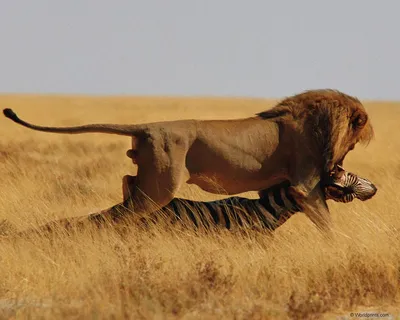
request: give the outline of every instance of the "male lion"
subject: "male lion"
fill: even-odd
[[[373,130],[364,107],[358,99],[338,91],[326,89],[327,90],[311,90],[285,99],[269,110],[258,113],[255,117],[233,120],[184,120],[134,125],[94,124],[72,127],[48,127],[33,125],[22,120],[10,109],[3,110],[5,116],[26,127],[39,131],[70,134],[92,133],[105,133],[132,136],[132,150],[127,153],[138,166],[137,176],[134,188],[130,187],[131,193],[131,204],[136,214],[150,213],[154,211],[154,203],[161,208],[170,202],[183,182],[197,185],[204,190],[213,193],[235,194],[250,191],[259,191],[288,179],[292,184],[291,191],[312,221],[320,228],[327,228],[330,222],[329,211],[319,183],[337,164],[341,164],[347,153],[359,142],[368,143],[373,135]],[[105,213],[112,216],[120,213],[110,209]]]

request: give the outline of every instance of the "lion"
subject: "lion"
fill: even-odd
[[[361,102],[356,98],[339,91],[330,89],[320,89],[307,91],[284,99],[271,109],[259,113],[252,117],[232,120],[182,120],[132,125],[106,124],[93,124],[70,127],[50,127],[34,125],[22,120],[10,109],[3,109],[4,115],[15,122],[31,129],[46,132],[69,134],[94,133],[104,133],[128,136],[132,138],[132,149],[127,153],[138,167],[134,188],[130,187],[130,205],[138,216],[153,212],[155,205],[161,208],[171,201],[183,182],[196,185],[207,192],[231,195],[251,191],[259,191],[286,180],[291,181],[291,192],[304,209],[305,213],[320,229],[327,230],[330,225],[330,213],[319,182],[334,169],[337,164],[342,165],[345,156],[358,143],[366,144],[373,138],[373,129],[368,116]],[[110,208],[102,213],[112,216],[121,214]]]

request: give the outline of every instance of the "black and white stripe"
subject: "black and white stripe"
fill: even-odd
[[[267,229],[273,230],[292,215],[301,210],[288,191],[290,183],[286,181],[268,189],[263,192],[263,196],[259,199],[250,199],[236,196],[214,201],[197,201],[179,198],[174,198],[169,204],[153,214],[149,218],[143,219],[143,222],[155,222],[166,221],[174,223],[179,222],[199,228],[203,227],[207,229],[219,226],[230,230],[233,226]]]

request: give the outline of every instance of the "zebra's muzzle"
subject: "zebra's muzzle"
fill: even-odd
[[[363,190],[359,191],[359,193],[356,197],[362,201],[365,201],[371,199],[377,192],[377,187],[373,184],[372,183],[367,186],[365,186],[364,185]]]

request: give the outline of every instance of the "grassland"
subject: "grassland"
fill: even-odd
[[[350,312],[373,310],[399,315],[400,247],[400,197],[396,189],[400,181],[400,136],[397,130],[400,119],[400,103],[364,102],[375,126],[376,138],[366,149],[359,146],[346,157],[345,168],[374,181],[379,189],[377,196],[366,202],[355,201],[347,205],[330,202],[336,236],[330,244],[325,241],[304,214],[294,216],[271,236],[259,234],[240,234],[225,232],[209,235],[158,227],[146,232],[132,225],[122,234],[112,230],[90,230],[68,237],[60,231],[54,238],[39,237],[28,239],[0,240],[0,317],[57,319],[61,318],[84,319],[121,318],[144,319],[280,319],[335,318],[339,315],[350,317]],[[130,143],[129,138],[94,134],[67,136],[35,132],[18,126],[3,117],[0,122],[0,217],[19,230],[35,226],[57,218],[87,214],[121,201],[121,177],[126,173],[134,174],[136,169],[124,154]],[[251,99],[141,98],[121,97],[17,96],[3,95],[0,99],[0,106],[13,108],[25,119],[39,124],[56,125],[70,125],[91,122],[137,123],[188,118],[209,119],[235,118],[252,115],[256,112],[271,107],[274,101]],[[203,192],[195,186],[185,186],[178,195],[198,200],[214,199],[219,197]]]

